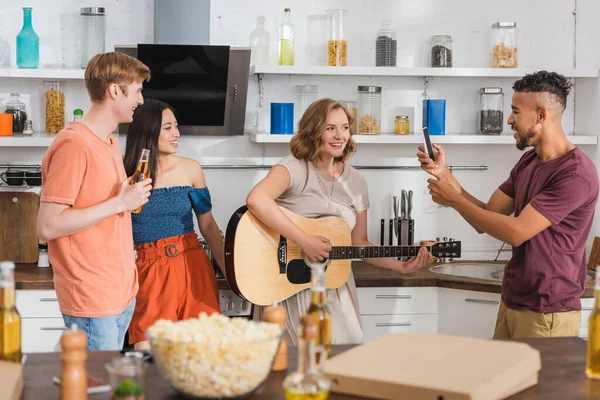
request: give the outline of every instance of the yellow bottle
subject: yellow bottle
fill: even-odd
[[[589,318],[587,349],[587,357],[586,374],[588,378],[600,379],[600,269],[598,269],[596,273],[595,288],[595,307]]]
[[[15,263],[6,261],[0,263],[0,360],[21,363],[21,318],[15,306],[15,292],[14,275]]]
[[[284,12],[283,21],[279,28],[279,36],[278,61],[279,65],[287,65],[294,66],[295,27],[291,22],[291,12],[289,8],[285,8]]]
[[[326,351],[322,346],[315,346],[316,326],[311,316],[306,315],[301,318],[301,334],[298,345],[298,368],[284,379],[283,387],[286,400],[327,400],[330,390],[330,382],[328,378],[324,376],[323,370],[326,359]],[[321,355],[319,363],[315,360],[318,355]]]
[[[129,184],[133,185],[144,180],[148,177],[149,163],[149,158],[150,150],[146,149],[143,149],[137,166],[136,170],[130,180]],[[140,213],[142,209],[142,206],[140,206],[130,212],[134,213]]]
[[[324,266],[316,265],[312,267],[311,276],[311,302],[306,314],[312,318],[316,327],[316,334],[315,341],[316,345],[324,347],[327,351],[328,357],[331,357],[332,331],[332,322],[331,315],[327,306],[327,294],[325,284],[325,273]],[[319,362],[319,355],[317,355],[317,362]]]

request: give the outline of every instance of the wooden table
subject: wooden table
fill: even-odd
[[[532,399],[559,400],[600,399],[600,380],[596,381],[587,379],[584,372],[585,366],[586,342],[578,338],[553,338],[551,339],[533,339],[521,340],[540,351],[542,359],[542,369],[539,376],[539,384],[509,398],[513,400],[528,400]],[[60,354],[56,353],[30,354],[24,367],[25,387],[22,400],[57,399],[59,394],[58,388],[52,382],[52,376],[59,376],[61,371]],[[286,373],[272,373],[258,392],[245,399],[252,400],[283,400],[282,383]],[[151,365],[148,370],[148,399],[175,399],[179,398],[159,375],[155,365]],[[108,377],[103,365],[114,357],[118,356],[118,352],[90,352],[87,364],[88,374],[107,381]],[[296,368],[296,348],[289,348],[290,371]],[[328,397],[333,400],[357,399],[357,397],[332,394]],[[352,346],[334,346],[334,354],[342,352]],[[90,396],[90,399],[104,400],[109,398],[108,394]]]

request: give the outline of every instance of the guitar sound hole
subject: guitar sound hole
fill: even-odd
[[[305,262],[300,259],[296,259],[289,262],[287,266],[287,277],[289,282],[293,284],[303,284],[310,283],[311,279],[311,268],[307,266]],[[327,265],[324,270],[327,271]]]

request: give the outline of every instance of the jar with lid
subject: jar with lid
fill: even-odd
[[[357,126],[359,134],[376,134],[380,133],[381,121],[381,94],[382,88],[378,86],[358,86],[358,119]]]
[[[39,243],[38,246],[39,251],[38,260],[38,267],[43,268],[51,267],[50,266],[48,252],[48,244],[46,243]]]
[[[352,134],[356,134],[357,112],[357,102],[352,100],[339,100],[339,103],[344,107],[345,107],[348,112],[351,116],[352,117],[352,121],[350,125],[350,130]]]
[[[85,7],[80,9],[81,38],[80,36],[81,53],[80,68],[86,68],[88,62],[94,55],[106,52],[105,51],[105,7]]]
[[[498,87],[485,87],[480,89],[479,111],[478,118],[478,131],[480,134],[493,135],[498,135],[502,133],[503,129],[503,96],[502,88]]]
[[[410,126],[410,124],[409,117],[405,115],[400,115],[396,117],[394,125],[394,133],[397,135],[405,135],[409,134]]]
[[[56,81],[49,81],[44,82],[45,90],[44,98],[45,102],[45,129],[47,133],[56,133],[63,129],[65,125],[65,97],[60,87],[60,82]]]
[[[517,30],[515,22],[497,22],[492,25],[492,35],[491,66],[494,68],[518,68],[517,45]]]
[[[318,85],[296,85],[295,92],[296,90],[296,98],[294,106],[294,126],[296,130],[298,128],[298,124],[308,106],[318,99]]]
[[[347,15],[348,10],[342,9],[333,9],[327,10],[328,16],[329,35],[328,46],[328,66],[347,66],[347,49],[346,26],[348,24]]]
[[[395,67],[397,59],[397,47],[396,32],[391,29],[391,22],[386,20],[382,22],[382,28],[376,32],[376,66],[390,66]]]
[[[13,116],[13,132],[23,132],[25,126],[25,122],[27,119],[26,108],[25,104],[19,101],[19,93],[11,93],[11,101],[6,104],[5,113],[12,114]]]
[[[447,35],[433,35],[430,40],[430,63],[431,67],[452,68],[452,53],[453,52],[452,47],[453,41],[451,36]]]
[[[80,121],[83,117],[83,110],[79,109],[75,109],[73,112],[73,122],[75,122]]]

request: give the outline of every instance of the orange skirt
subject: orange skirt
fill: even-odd
[[[183,235],[162,239],[155,242],[141,245],[136,247],[139,282],[139,291],[136,297],[136,305],[128,331],[130,344],[147,340],[144,332],[160,318],[175,321],[196,317],[202,312],[210,314],[220,311],[217,282],[211,262],[199,242],[195,233],[188,233]]]

